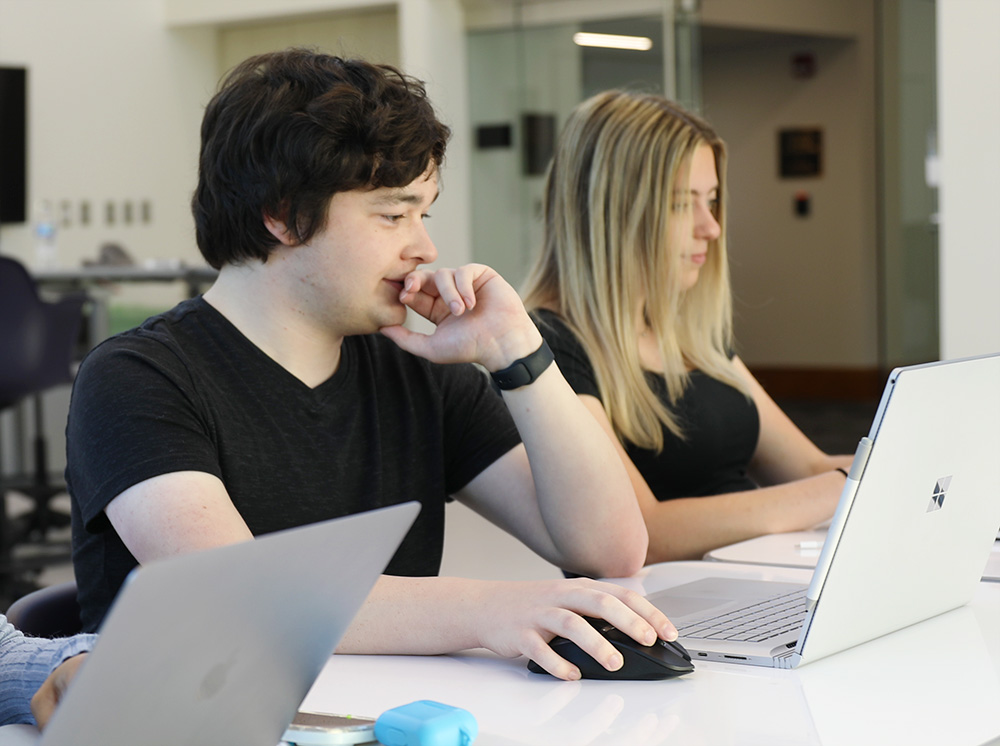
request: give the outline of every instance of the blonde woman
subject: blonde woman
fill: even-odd
[[[567,121],[548,176],[545,201],[545,242],[527,281],[524,297],[568,382],[614,442],[630,476],[650,535],[647,563],[700,557],[711,549],[767,533],[802,530],[827,520],[834,510],[852,458],[824,454],[784,414],[733,352],[730,290],[725,237],[726,216],[725,145],[708,124],[661,97],[611,90],[579,104]]]

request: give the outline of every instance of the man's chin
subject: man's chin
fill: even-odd
[[[380,313],[375,325],[377,330],[387,327],[404,325],[407,319],[407,310],[405,306],[400,305],[398,308],[388,309],[383,313]]]

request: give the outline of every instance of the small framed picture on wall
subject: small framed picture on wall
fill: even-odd
[[[823,147],[822,130],[818,128],[787,128],[779,130],[779,175],[784,178],[818,177],[822,175],[823,159]]]

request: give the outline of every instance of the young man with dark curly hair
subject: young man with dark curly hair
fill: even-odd
[[[199,248],[220,276],[207,292],[97,347],[82,365],[74,388],[68,430],[68,479],[73,500],[75,562],[85,626],[95,630],[130,568],[152,559],[243,540],[268,532],[411,500],[422,502],[421,514],[340,645],[339,652],[436,654],[483,646],[505,656],[528,655],[557,677],[575,679],[580,671],[548,647],[555,634],[571,638],[611,670],[621,666],[621,657],[583,617],[602,617],[643,643],[677,636],[671,623],[642,597],[626,589],[585,579],[508,584],[437,576],[442,552],[445,502],[454,496],[558,566],[592,577],[628,576],[643,566],[648,538],[627,475],[610,442],[562,377],[515,291],[493,269],[480,265],[430,270],[438,254],[424,226],[437,192],[449,129],[438,120],[420,82],[388,67],[294,49],[250,58],[229,73],[204,113],[198,186],[192,204]],[[435,324],[433,334],[419,334],[402,326],[409,308]],[[502,397],[473,362],[493,373]]]

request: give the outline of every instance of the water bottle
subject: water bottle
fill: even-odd
[[[36,264],[39,269],[52,269],[58,267],[58,254],[56,241],[57,235],[57,222],[52,205],[48,200],[43,200],[37,208],[34,229],[36,240]]]

